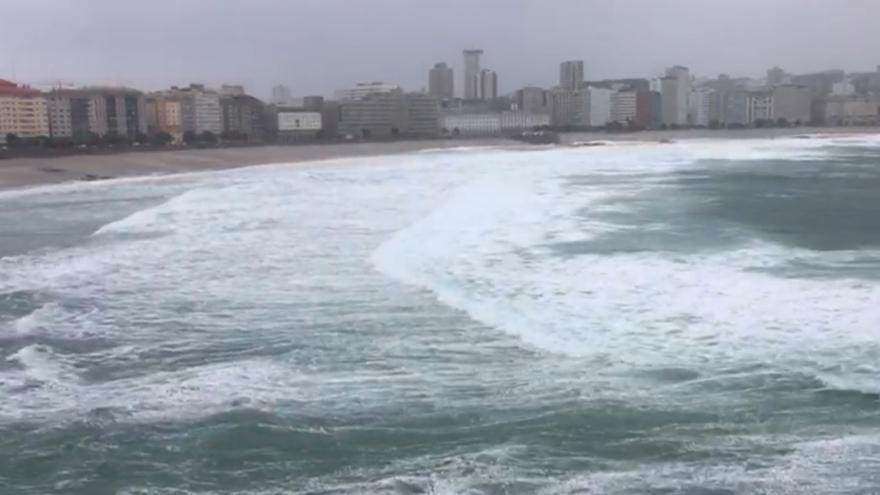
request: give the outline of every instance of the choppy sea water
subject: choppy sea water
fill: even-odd
[[[674,144],[625,143],[597,148],[459,149],[163,178],[69,185],[0,194],[0,494],[275,494],[280,493],[585,494],[879,493],[880,474],[880,137],[816,137],[812,139],[685,141]]]

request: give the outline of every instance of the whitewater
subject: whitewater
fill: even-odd
[[[471,147],[235,170],[0,192],[0,459],[0,493],[44,494],[397,493],[875,493],[880,491],[880,185],[880,138],[872,134],[770,139],[693,139],[674,143],[612,142],[596,147]]]

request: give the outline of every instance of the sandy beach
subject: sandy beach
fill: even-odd
[[[175,150],[93,155],[80,155],[45,158],[15,158],[0,160],[0,189],[11,189],[81,180],[88,175],[105,178],[117,178],[229,169],[256,165],[305,162],[319,160],[357,156],[375,156],[404,153],[436,148],[468,146],[489,146],[510,145],[516,142],[500,139],[482,139],[453,141],[439,140],[363,143],[330,144]]]
[[[66,156],[61,157],[15,158],[0,160],[0,189],[20,188],[81,180],[85,177],[116,178],[228,169],[264,164],[297,163],[326,159],[359,156],[374,156],[405,153],[427,149],[468,146],[522,146],[513,140],[487,138],[483,139],[411,141],[392,142],[327,144],[201,149],[195,149]],[[581,141],[653,141],[695,139],[754,139],[816,134],[855,134],[880,133],[880,128],[832,128],[752,129],[724,131],[700,130],[674,130],[611,134],[602,132],[568,133],[561,135],[561,146]]]

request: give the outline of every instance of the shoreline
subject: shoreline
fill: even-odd
[[[83,182],[86,177],[94,180],[157,176],[240,168],[251,166],[306,162],[362,156],[376,156],[402,154],[430,149],[456,148],[474,146],[522,147],[523,143],[502,138],[476,138],[470,139],[327,144],[281,145],[201,149],[181,149],[90,155],[71,155],[56,157],[11,158],[0,160],[0,192],[56,184]],[[651,141],[701,139],[756,139],[781,138],[802,135],[849,135],[880,134],[880,128],[873,127],[829,128],[785,128],[729,130],[704,130],[700,129],[643,131],[631,133],[579,132],[560,134],[560,145],[566,146],[579,141]]]
[[[455,148],[465,146],[508,146],[517,143],[504,139],[455,140],[437,140],[280,146],[271,146],[170,150],[93,155],[74,155],[46,158],[13,158],[0,160],[0,191],[20,190],[49,185],[91,182],[82,178],[89,176],[94,178],[93,182],[102,182],[106,180],[145,177],[159,177],[180,174],[234,169],[255,166],[279,164],[291,164],[363,156],[377,156],[402,154],[430,149]]]

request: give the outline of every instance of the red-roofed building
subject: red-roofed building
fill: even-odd
[[[7,134],[13,134],[21,138],[33,138],[43,136],[50,136],[47,108],[45,99],[39,91],[23,85],[18,85],[10,81],[0,79],[0,142],[5,142]]]

